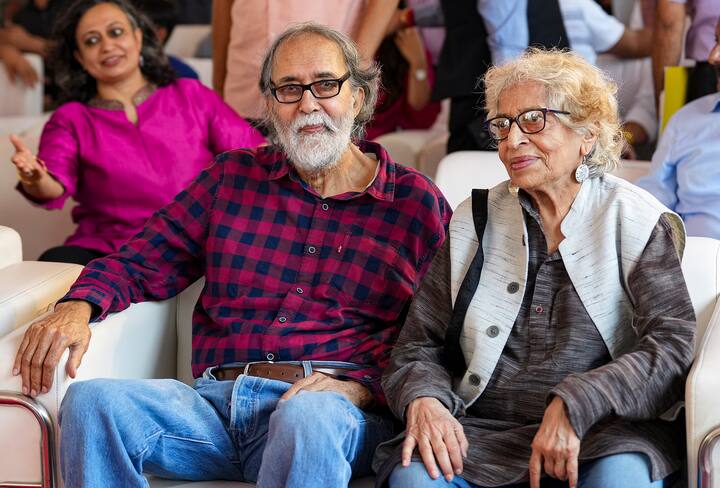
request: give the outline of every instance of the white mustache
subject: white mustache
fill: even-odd
[[[310,114],[298,116],[292,123],[290,127],[293,132],[297,132],[303,127],[311,125],[322,125],[331,132],[337,132],[338,128],[331,117],[327,114],[322,112],[314,112]]]

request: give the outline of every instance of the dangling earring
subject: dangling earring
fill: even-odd
[[[588,159],[588,155],[584,155],[581,162],[576,169],[575,174],[575,178],[578,183],[584,182],[588,177],[590,172],[587,164],[586,163]]]
[[[142,54],[140,54],[139,59],[139,66],[142,68],[144,65],[144,58]]]

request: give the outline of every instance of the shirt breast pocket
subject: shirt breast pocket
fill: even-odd
[[[327,282],[349,301],[350,305],[366,304],[376,306],[394,314],[399,313],[407,300],[412,296],[415,270],[401,251],[391,244],[380,241],[371,236],[348,233],[340,237],[331,252],[333,261]]]

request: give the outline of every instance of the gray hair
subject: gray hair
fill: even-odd
[[[580,133],[588,133],[598,136],[594,146],[585,162],[590,168],[590,176],[598,176],[616,169],[624,143],[619,119],[616,95],[617,86],[607,75],[575,53],[554,49],[550,50],[531,48],[521,57],[506,64],[491,68],[485,75],[485,96],[488,118],[494,117],[497,112],[500,95],[503,90],[519,83],[526,82],[538,83],[544,87],[549,108],[570,112],[570,115],[558,115],[557,119],[566,126]]]
[[[354,119],[352,134],[353,139],[359,139],[363,137],[366,125],[372,118],[378,94],[380,70],[374,61],[368,68],[362,68],[360,56],[356,47],[352,40],[340,32],[318,23],[312,22],[307,22],[293,25],[277,37],[267,52],[262,64],[261,73],[259,84],[260,90],[266,97],[272,97],[270,89],[272,87],[271,72],[278,48],[287,41],[307,35],[318,35],[333,42],[341,49],[345,63],[350,74],[348,81],[354,90],[362,89],[364,93],[364,100],[361,109]],[[270,138],[275,139],[275,129],[267,114],[263,122],[270,132]]]

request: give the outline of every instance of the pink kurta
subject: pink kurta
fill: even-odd
[[[49,171],[65,188],[66,192],[59,198],[38,203],[49,210],[62,208],[67,198],[72,196],[78,204],[72,211],[73,220],[79,227],[64,243],[107,253],[115,251],[130,237],[137,233],[152,214],[168,203],[205,168],[210,164],[216,154],[235,148],[254,147],[264,142],[264,138],[215,94],[196,80],[180,79],[168,86],[159,88],[137,107],[138,122],[136,126],[127,119],[123,110],[99,108],[76,102],[64,104],[53,114],[43,130],[38,157],[46,163]]]
[[[327,25],[348,35],[354,35],[365,4],[365,0],[334,0],[328,1],[308,0],[234,0],[231,12],[232,21],[227,56],[227,70],[224,85],[224,99],[242,116],[250,118],[260,118],[263,114],[264,103],[258,87],[262,60],[267,50],[274,39],[292,24],[307,21],[313,21]]]

